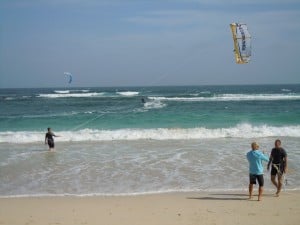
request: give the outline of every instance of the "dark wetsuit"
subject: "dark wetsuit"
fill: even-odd
[[[279,175],[282,175],[284,171],[285,163],[285,159],[287,156],[287,155],[286,151],[282,148],[273,148],[271,152],[272,164],[271,175],[275,175],[279,173]]]
[[[54,141],[53,136],[56,136],[51,132],[47,132],[46,135],[45,140],[46,138],[49,148],[54,148]]]

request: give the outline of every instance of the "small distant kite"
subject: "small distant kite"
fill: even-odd
[[[234,51],[235,59],[237,64],[244,64],[249,62],[250,61],[251,53],[251,36],[249,32],[246,24],[238,23],[231,23],[230,25],[232,33],[234,44]]]
[[[64,72],[64,75],[66,75],[68,80],[68,83],[71,84],[72,82],[73,77],[71,73],[69,72]]]

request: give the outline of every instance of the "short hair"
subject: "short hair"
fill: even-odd
[[[277,139],[275,141],[275,146],[277,143],[281,144],[281,140]]]
[[[252,142],[251,146],[253,150],[256,149],[260,148],[259,147],[259,144],[258,146],[257,142]]]
[[[51,128],[49,127],[47,128],[48,132]]]

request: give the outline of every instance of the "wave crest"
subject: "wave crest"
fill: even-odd
[[[161,102],[162,101],[155,100],[153,101],[151,101],[144,103],[144,108],[147,109],[158,109],[166,107],[166,104]]]
[[[225,138],[251,138],[274,137],[300,137],[300,125],[279,127],[265,125],[259,126],[253,126],[249,124],[240,124],[236,126],[228,128],[221,128],[209,129],[204,127],[194,128],[167,128],[145,129],[127,129],[111,130],[85,129],[77,131],[66,131],[56,132],[60,137],[55,140],[58,142],[66,142],[97,141],[126,140],[143,140],[147,139],[160,140],[181,140],[202,139]],[[41,142],[44,138],[44,133],[40,132],[26,131],[20,131],[18,132],[0,132],[0,143],[24,143]]]
[[[219,95],[215,95],[210,97],[150,97],[148,98],[152,100],[167,101],[257,101],[288,100],[300,100],[300,95],[298,94],[223,94]]]
[[[133,91],[126,91],[122,92],[115,92],[118,94],[122,96],[129,96],[127,97],[135,96],[139,95],[139,92]]]
[[[84,97],[100,97],[104,95],[104,93],[93,92],[91,93],[64,93],[48,94],[39,94],[38,97],[47,98],[60,98],[75,97],[79,97],[77,98]]]

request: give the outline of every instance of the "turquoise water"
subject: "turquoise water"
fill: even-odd
[[[288,183],[286,190],[300,190],[300,149],[300,85],[260,85],[254,86],[139,87],[89,88],[14,89],[0,89],[0,196],[73,195],[128,195],[150,193],[193,191],[209,191],[248,190],[248,163],[245,156],[252,141],[257,141],[263,150],[269,154],[276,138],[280,138],[288,154],[290,173],[287,174]],[[44,140],[46,127],[51,127],[59,137],[55,138],[56,152],[49,152]],[[267,172],[265,189],[274,190]]]
[[[1,110],[0,114],[1,132],[10,131],[44,131],[46,127],[51,126],[57,131],[63,131],[78,130],[86,128],[95,129],[113,130],[127,128],[193,128],[197,127],[214,128],[224,128],[233,127],[239,124],[246,123],[253,125],[286,126],[300,124],[300,85],[262,85],[258,86],[212,86],[190,87],[146,87],[112,88],[36,89],[18,89],[0,90],[0,106]],[[142,103],[141,98],[145,98],[146,104]]]

